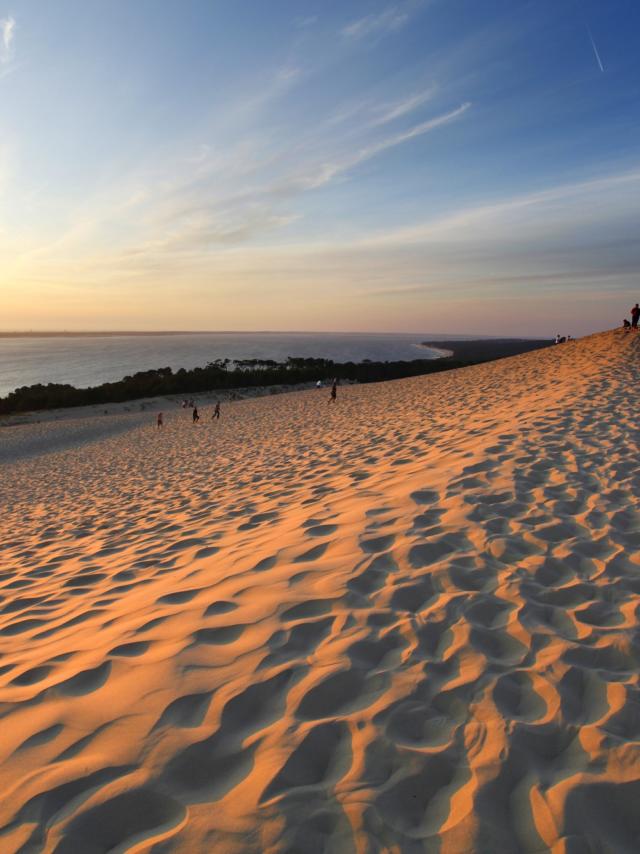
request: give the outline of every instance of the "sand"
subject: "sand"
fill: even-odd
[[[169,411],[163,432],[139,413],[108,436],[90,419],[73,423],[84,437],[73,447],[43,451],[41,423],[16,427],[11,462],[3,463],[0,490],[3,532],[0,555],[0,851],[5,852],[387,852],[636,852],[640,841],[640,625],[640,536],[637,392],[640,375],[640,338],[610,331],[571,343],[457,371],[383,384],[340,388],[335,406],[321,389],[225,405],[221,422],[191,424],[187,413]]]

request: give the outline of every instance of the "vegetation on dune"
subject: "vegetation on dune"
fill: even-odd
[[[282,364],[273,360],[248,359],[235,361],[218,359],[202,368],[172,370],[168,367],[138,372],[119,381],[105,383],[98,386],[78,389],[68,384],[39,384],[18,388],[0,400],[0,414],[13,414],[21,412],[95,404],[106,404],[143,398],[179,394],[190,396],[205,392],[242,388],[300,384],[335,378],[341,380],[362,383],[390,380],[437,372],[464,366],[469,362],[451,360],[424,360],[381,362],[370,361],[338,363],[327,359],[290,357]]]

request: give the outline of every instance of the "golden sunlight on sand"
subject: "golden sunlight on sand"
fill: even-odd
[[[110,436],[97,418],[54,425],[80,437],[74,447],[42,453],[43,424],[1,428],[0,441],[12,449],[0,483],[3,530],[0,572],[0,851],[7,852],[234,852],[632,852],[640,840],[640,693],[638,689],[640,560],[638,412],[640,340],[632,334],[610,332],[486,365],[392,383],[339,388],[337,404],[329,404],[326,388],[229,404],[216,424],[205,406],[197,426],[182,411],[168,414],[162,431],[150,415],[112,415]]]

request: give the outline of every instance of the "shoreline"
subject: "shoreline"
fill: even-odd
[[[186,383],[182,368],[175,373],[166,368],[153,368],[136,371],[125,377],[93,386],[81,387],[66,383],[38,383],[17,387],[0,399],[0,425],[20,423],[42,413],[68,409],[76,412],[86,406],[105,411],[130,411],[132,407],[146,408],[144,403],[178,398],[217,394],[226,399],[235,395],[274,394],[273,389],[287,389],[311,387],[319,379],[318,372],[322,370],[325,382],[328,375],[339,377],[342,382],[374,382],[437,372],[451,361],[459,362],[461,366],[514,355],[548,345],[547,341],[528,339],[469,339],[452,341],[420,342],[415,344],[416,351],[427,351],[425,358],[384,360],[363,359],[357,362],[305,357],[286,360],[301,364],[295,366],[299,374],[296,382],[287,382],[288,363],[259,359],[219,359],[215,362],[229,362],[236,381],[242,382],[242,376],[236,375],[245,368],[244,361],[254,362],[253,370],[260,365],[274,370],[264,386],[255,376],[248,386],[228,384],[213,376],[203,380],[203,372],[213,368],[213,363],[187,370]],[[155,394],[145,394],[145,385],[156,385]],[[423,364],[424,369],[409,370],[402,366]],[[111,401],[111,397],[124,397],[122,402]],[[5,404],[13,397],[11,409]],[[326,365],[309,364],[325,361]]]

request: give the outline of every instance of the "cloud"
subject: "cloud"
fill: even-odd
[[[318,22],[319,18],[315,15],[310,15],[312,16],[299,17],[294,20],[294,26],[299,29],[305,29],[314,26]]]
[[[575,239],[589,240],[593,230],[599,231],[603,222],[615,218],[619,225],[619,236],[623,235],[640,213],[640,170],[626,172],[572,184],[559,185],[542,191],[521,195],[493,203],[471,207],[438,219],[379,235],[373,241],[380,245],[418,244],[424,242],[442,242],[480,245],[493,243],[506,247],[518,241],[530,242],[541,236],[560,243],[567,240],[567,233],[573,234]]]
[[[376,108],[377,116],[371,123],[373,127],[391,122],[413,111],[432,98],[436,90],[435,85],[423,91],[391,104],[380,105]]]
[[[301,189],[314,189],[326,184],[340,174],[386,151],[454,121],[466,112],[471,105],[469,101],[450,112],[423,122],[403,132],[369,144],[361,148],[353,154],[346,155],[342,158],[327,162],[313,168],[306,177],[297,179]]]
[[[14,51],[13,44],[15,33],[16,23],[14,18],[10,16],[0,20],[0,62],[4,64],[9,63],[13,58]]]
[[[377,14],[371,14],[350,23],[341,30],[342,36],[352,39],[362,39],[370,36],[393,32],[402,28],[407,22],[409,18],[408,7],[391,6]]]
[[[290,209],[296,198],[325,186],[358,165],[384,152],[454,121],[468,109],[469,104],[464,104],[454,110],[416,125],[407,130],[361,146],[354,152],[337,154],[326,160],[312,159],[302,164],[291,163],[284,157],[286,170],[274,178],[272,165],[252,178],[256,182],[242,188],[232,184],[226,194],[220,182],[225,179],[217,170],[209,181],[200,176],[194,186],[189,183],[172,187],[163,193],[141,194],[137,216],[138,224],[146,227],[153,237],[142,241],[135,253],[179,253],[199,248],[244,245],[283,228],[300,219],[299,215]],[[232,166],[226,162],[223,171],[229,172]],[[135,193],[128,198],[139,198]]]

